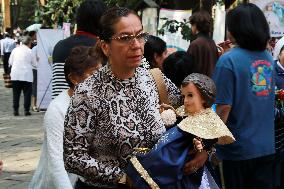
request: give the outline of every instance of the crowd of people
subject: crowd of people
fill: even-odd
[[[275,121],[275,95],[279,89],[284,89],[284,43],[277,51],[276,61],[267,49],[270,38],[269,26],[263,12],[255,5],[251,3],[241,4],[228,12],[226,19],[227,36],[233,46],[222,55],[218,54],[218,47],[212,38],[212,16],[207,12],[202,10],[194,12],[189,19],[194,37],[186,51],[168,52],[166,42],[144,31],[140,18],[135,12],[123,7],[108,8],[102,0],[84,0],[78,8],[76,17],[77,29],[75,34],[57,43],[53,51],[53,65],[52,90],[53,100],[46,111],[44,119],[44,138],[38,166],[29,185],[29,189],[99,189],[110,188],[125,189],[129,188],[142,189],[152,188],[191,189],[199,188],[254,189],[279,189],[284,187],[284,122]],[[24,112],[26,116],[30,115],[33,77],[37,58],[32,51],[32,37],[26,35],[17,47],[8,36],[1,41],[1,54],[3,58],[5,74],[10,74],[12,82],[14,115],[18,116],[20,93],[24,92]]]
[[[31,115],[30,110],[30,106],[32,105],[34,111],[36,106],[36,82],[37,72],[36,74],[37,61],[36,54],[34,46],[36,46],[36,31],[26,31],[20,34],[18,31],[14,31],[10,28],[6,28],[3,37],[0,42],[1,46],[1,56],[3,64],[4,71],[3,75],[5,82],[5,87],[13,89],[13,104],[14,116],[19,116],[19,104],[20,98],[22,91],[24,94],[24,115],[27,116]]]

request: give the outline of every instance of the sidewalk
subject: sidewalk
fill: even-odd
[[[27,117],[23,116],[23,94],[21,97],[20,102],[21,106],[19,112],[21,116],[15,117],[13,116],[12,103],[12,89],[8,89],[4,87],[4,83],[2,75],[3,71],[1,64],[0,67],[0,157],[4,162],[4,170],[0,178],[0,189],[26,189],[36,167],[39,159],[40,151],[43,135],[42,124],[44,113],[42,112],[37,113],[31,111],[32,115]]]

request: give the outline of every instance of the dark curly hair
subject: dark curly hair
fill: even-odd
[[[185,78],[182,83],[182,87],[184,87],[191,83],[193,83],[197,88],[201,94],[202,97],[205,102],[204,105],[203,103],[204,108],[208,108],[212,106],[215,101],[216,95],[216,86],[213,80],[207,76],[199,73],[192,73]]]
[[[97,52],[99,47],[95,46],[96,47],[82,46],[77,46],[73,48],[72,49],[70,54],[68,57],[64,66],[64,70],[65,78],[67,82],[70,87],[74,86],[73,84],[68,77],[70,73],[71,73],[75,74],[79,76],[83,76],[84,72],[88,69],[94,67],[98,64],[103,62],[103,61],[101,57]]]
[[[212,32],[213,28],[212,22],[212,18],[208,12],[204,10],[200,10],[200,11],[193,13],[193,14],[189,19],[190,24],[192,25],[196,25],[197,30],[202,33],[206,34],[210,34]]]

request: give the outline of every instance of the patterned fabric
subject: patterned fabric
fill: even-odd
[[[64,154],[65,162],[65,166],[68,171],[78,174],[85,178],[86,183],[102,187],[115,187],[119,179],[124,173],[128,161],[134,149],[139,147],[148,148],[152,148],[159,138],[166,130],[161,118],[159,111],[159,99],[157,89],[154,80],[146,69],[137,67],[134,77],[126,80],[120,80],[113,75],[108,65],[99,71],[78,86],[71,102],[65,121]],[[168,79],[164,77],[171,104],[177,106],[181,104],[180,94],[177,88]]]

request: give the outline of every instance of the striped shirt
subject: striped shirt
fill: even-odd
[[[66,81],[64,71],[64,64],[66,63],[54,63],[52,67],[52,76],[53,74],[52,81],[52,99],[53,99],[57,96],[63,91],[69,88],[69,86],[67,82]]]
[[[53,68],[52,81],[52,99],[53,99],[57,96],[63,91],[69,88],[65,78],[64,69],[65,60],[66,60],[73,47],[80,46],[91,46],[95,45],[96,39],[87,35],[80,34],[76,34],[58,42],[55,46],[54,48],[53,55],[52,60],[53,58],[53,63],[52,70]]]

